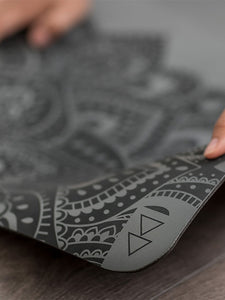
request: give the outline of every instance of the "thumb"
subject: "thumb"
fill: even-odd
[[[30,43],[34,46],[39,47],[45,47],[50,43],[56,38],[70,29],[74,25],[80,22],[87,14],[89,10],[89,0],[64,0],[62,1],[58,0],[56,4],[38,18],[31,28],[28,34],[28,39]]]
[[[205,157],[209,159],[213,159],[225,154],[225,109],[215,125],[213,132],[212,138],[204,153]]]

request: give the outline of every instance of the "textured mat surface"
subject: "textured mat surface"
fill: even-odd
[[[97,34],[89,24],[85,24],[58,44],[43,52],[35,52],[27,47],[22,36],[6,41],[0,49],[0,108],[1,118],[0,175],[1,183],[0,222],[2,226],[35,238],[108,269],[120,271],[132,271],[142,268],[156,260],[170,250],[193,218],[223,181],[225,170],[224,158],[209,162],[202,157],[203,148],[180,155],[174,154],[206,143],[214,122],[224,107],[225,92],[208,88],[195,75],[178,70],[168,70],[164,61],[165,42],[161,36],[105,36]],[[166,155],[166,159],[158,160]]]

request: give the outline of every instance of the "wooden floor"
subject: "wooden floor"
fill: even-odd
[[[3,230],[0,231],[0,300],[26,300],[63,299],[67,300],[74,299],[84,300],[103,299],[136,299],[220,299],[224,299],[225,291],[225,201],[225,188],[217,197],[208,203],[171,253],[156,264],[136,273],[115,273],[104,270],[47,246],[34,241]]]
[[[103,270],[76,258],[39,243],[0,229],[0,300],[69,300],[122,299],[136,300],[149,299],[214,299],[225,299],[225,191],[206,206],[185,234],[182,239],[171,253],[156,264],[137,273],[127,274],[114,273]],[[178,54],[172,51],[176,59],[180,56],[180,61],[198,69],[202,66],[209,68],[201,71],[212,76],[217,82],[218,78],[224,80],[225,76],[221,76],[218,70],[224,71],[224,60],[220,59],[224,54],[225,42],[222,46],[222,39],[218,36],[218,43],[211,43],[213,47],[209,48],[208,29],[201,35],[201,39],[196,39],[186,47],[185,41],[188,37],[192,38],[194,34],[183,34],[185,20],[187,25],[194,23],[190,19],[192,15],[187,9],[183,9],[180,4],[177,17],[183,12],[182,26],[174,25],[175,37],[179,38],[178,34],[180,30],[182,34],[180,43],[176,42],[174,48],[179,50]],[[200,60],[188,60],[198,49],[201,53]],[[210,17],[218,18],[218,12],[221,11],[222,16],[220,20],[224,19],[223,11],[219,9],[216,15],[209,8]],[[145,15],[145,19],[151,21],[154,17],[154,9],[150,19],[146,9],[146,15],[141,10],[140,15]],[[121,12],[121,23],[128,19],[129,13],[124,18]],[[111,19],[104,17],[102,22],[115,20],[112,14]],[[159,25],[163,23],[167,26],[165,18],[160,19]],[[199,31],[204,30],[205,26],[195,26]],[[99,12],[104,2],[109,2],[102,0],[98,8]],[[213,60],[209,57],[217,50]],[[221,26],[221,36],[224,35],[223,26]],[[131,13],[132,24],[136,22]],[[184,31],[188,33],[193,32],[192,26],[189,31]],[[203,52],[207,63],[203,62]],[[208,16],[202,13],[202,19]],[[199,46],[198,41],[202,44],[203,49]],[[190,51],[191,44],[195,48]],[[168,23],[172,24],[172,17]],[[217,21],[211,23],[216,26]],[[214,48],[214,44],[221,46]],[[151,1],[146,0],[146,5]],[[212,34],[215,39],[217,34]],[[219,61],[216,65],[215,58]],[[170,11],[174,11],[174,5]],[[221,56],[219,56],[219,50],[221,50]],[[193,16],[197,13],[195,9]],[[219,32],[216,27],[215,32]]]

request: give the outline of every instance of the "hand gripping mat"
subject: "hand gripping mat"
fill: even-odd
[[[225,157],[210,161],[203,159],[203,148],[184,154],[175,155],[176,152],[204,144],[208,139],[213,123],[224,107],[224,92],[207,88],[194,76],[178,70],[167,70],[162,63],[164,44],[162,37],[106,36],[98,35],[87,23],[54,46],[42,52],[34,51],[27,47],[22,36],[4,42],[0,49],[0,138],[0,226],[41,241],[107,269],[117,271],[135,271],[152,263],[171,250],[189,224],[224,181],[225,171]],[[171,154],[165,159],[157,159],[166,155]]]

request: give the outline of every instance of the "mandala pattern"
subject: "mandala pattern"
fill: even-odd
[[[181,233],[187,225],[185,218],[190,222],[191,218],[195,215],[224,180],[225,176],[225,163],[224,158],[209,162],[204,159],[200,150],[189,154],[181,155],[137,168],[127,169],[111,175],[105,178],[82,186],[60,185],[46,189],[44,184],[29,191],[21,189],[3,189],[1,193],[0,212],[0,225],[32,237],[96,264],[110,269],[123,270],[131,270],[136,268],[129,260],[131,256],[134,263],[146,255],[141,252],[146,248],[150,250],[143,266],[148,264],[157,258],[151,256],[151,246],[155,247],[157,240],[153,233],[157,231],[157,236],[169,234],[171,226],[168,222],[168,218],[178,225]],[[120,267],[116,265],[119,255],[124,252],[123,263]],[[176,231],[172,241],[167,247],[172,247],[177,234]],[[122,236],[124,242],[117,245]],[[139,268],[142,267],[143,262],[140,262]],[[178,215],[173,216],[174,212]]]
[[[160,36],[105,36],[97,34],[90,24],[84,24],[59,43],[42,52],[35,52],[27,47],[22,36],[7,40],[0,49],[0,136],[2,142],[0,148],[0,226],[29,236],[108,269],[120,271],[131,271],[139,269],[157,260],[171,249],[193,218],[223,182],[225,174],[225,158],[207,162],[202,155],[203,149],[179,155],[174,153],[205,144],[208,140],[213,123],[224,107],[225,92],[208,88],[194,75],[181,70],[169,70],[163,65],[164,41]],[[166,154],[172,156],[151,163]]]

